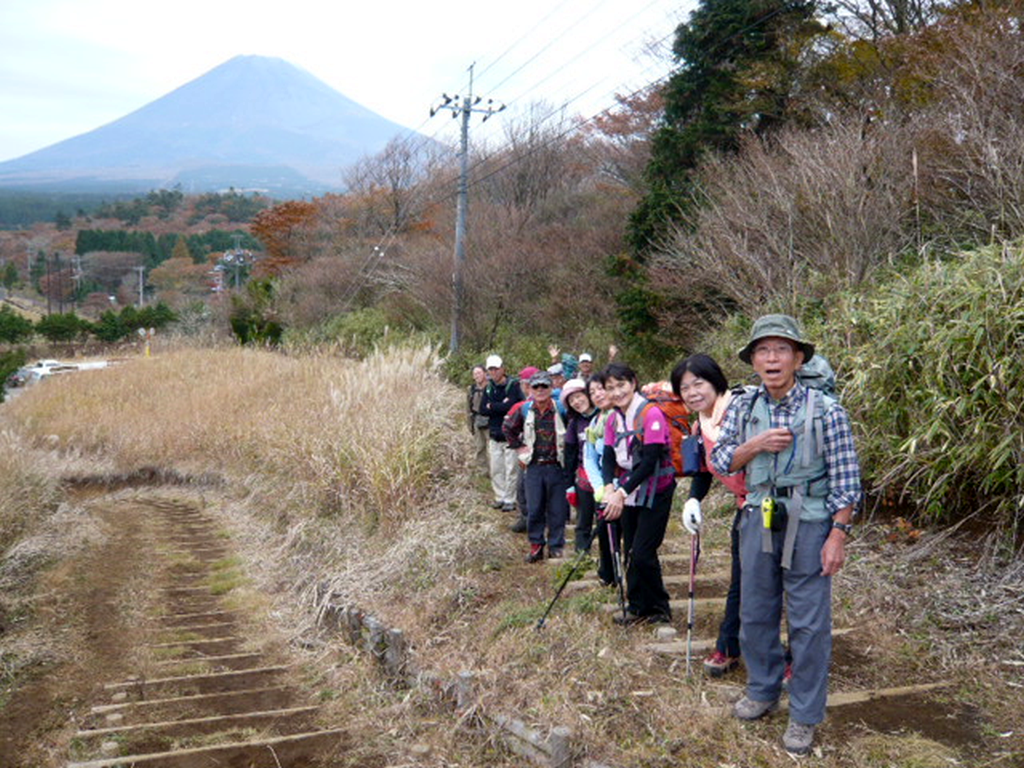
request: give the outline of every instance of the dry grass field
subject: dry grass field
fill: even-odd
[[[398,349],[355,362],[327,351],[291,355],[232,347],[170,352],[36,386],[0,411],[0,511],[6,546],[56,524],[63,478],[174,478],[180,493],[198,499],[219,519],[242,559],[255,610],[293,643],[321,700],[394,766],[522,766],[525,761],[503,748],[488,725],[496,715],[513,716],[540,728],[571,727],[578,760],[616,766],[789,766],[793,761],[778,746],[785,717],[743,726],[725,714],[742,683],[741,672],[718,682],[686,673],[683,657],[654,654],[652,629],[621,630],[611,626],[606,608],[615,595],[599,589],[567,591],[541,632],[534,629],[564,570],[523,564],[524,538],[508,532],[509,515],[489,509],[482,479],[471,473],[461,391],[442,381],[432,349]],[[998,536],[922,533],[879,521],[863,525],[835,587],[836,625],[853,630],[837,647],[833,687],[846,692],[937,682],[944,686],[928,695],[831,711],[812,763],[833,768],[1018,766],[1024,754],[1022,569]],[[458,712],[441,706],[427,691],[390,686],[365,653],[315,625],[326,592],[406,632],[420,666],[450,680],[466,669],[476,676],[474,705]],[[726,565],[728,501],[718,498],[723,514],[710,515],[697,593],[714,596],[712,580]],[[673,519],[665,552],[689,552],[689,541]],[[4,685],[18,685],[10,632],[0,638],[11,668]],[[698,614],[698,632],[712,634],[718,608]],[[685,632],[685,615],[677,611],[674,624]],[[63,548],[76,538],[64,525]]]

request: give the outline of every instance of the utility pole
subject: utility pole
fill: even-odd
[[[506,108],[505,104],[495,105],[490,98],[485,107],[478,107],[483,97],[473,97],[473,75],[475,63],[468,68],[470,76],[468,94],[460,100],[459,95],[451,96],[442,94],[442,103],[429,111],[432,118],[439,110],[446,109],[452,113],[453,119],[462,116],[460,150],[460,172],[458,189],[454,255],[453,288],[454,295],[450,347],[450,352],[457,352],[461,341],[461,319],[463,307],[464,293],[463,275],[465,262],[465,237],[467,226],[468,192],[468,141],[470,117],[474,112],[484,114],[483,121]]]
[[[144,302],[144,276],[145,266],[138,266],[133,268],[139,273],[139,304],[138,302],[139,309],[143,308]]]

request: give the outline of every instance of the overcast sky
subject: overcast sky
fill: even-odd
[[[299,66],[348,97],[400,125],[442,138],[452,134],[456,122],[442,113],[429,120],[428,111],[443,93],[464,93],[469,65],[476,63],[474,93],[508,104],[512,114],[539,99],[556,106],[568,102],[569,112],[590,117],[614,103],[614,93],[628,93],[667,74],[672,65],[669,51],[675,26],[686,19],[695,0],[517,0],[513,2],[442,0],[433,2],[286,0],[189,0],[151,5],[127,0],[0,0],[0,161],[11,159],[104,125],[160,97],[239,54],[277,56]],[[498,119],[487,122],[487,130],[499,130]]]

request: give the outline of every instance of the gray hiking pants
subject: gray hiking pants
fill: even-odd
[[[824,719],[831,652],[831,577],[821,576],[821,550],[831,529],[831,521],[799,522],[791,569],[782,570],[781,561],[784,531],[773,533],[773,553],[762,553],[762,521],[759,509],[748,507],[743,510],[740,526],[740,552],[741,556],[740,647],[748,675],[747,696],[755,701],[773,701],[779,699],[785,667],[784,649],[779,635],[784,595],[789,628],[789,643],[792,654],[793,676],[789,684],[790,718],[800,723],[816,725]]]

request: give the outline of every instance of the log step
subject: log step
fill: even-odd
[[[81,762],[68,763],[66,768],[123,768],[128,765],[137,768],[221,768],[226,765],[244,765],[248,768],[274,768],[325,765],[332,763],[319,760],[342,748],[347,739],[347,733],[339,729],[297,734],[281,737],[178,750],[170,752],[126,756]]]

